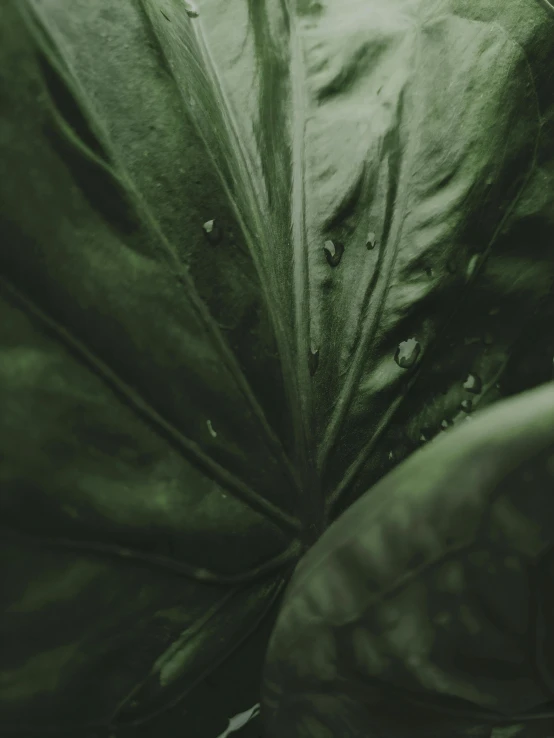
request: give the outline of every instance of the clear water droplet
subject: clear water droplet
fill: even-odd
[[[451,426],[451,424],[448,420],[444,419],[443,419],[441,423],[441,427],[444,431],[445,430]]]
[[[207,426],[210,434],[213,438],[217,437],[217,433],[213,428],[211,420],[207,420]]]
[[[468,376],[463,385],[464,389],[474,394],[480,394],[482,390],[482,381],[477,375],[473,373],[469,373]]]
[[[203,225],[203,229],[206,235],[208,241],[213,245],[215,245],[219,243],[221,239],[221,232],[214,219],[206,221]]]
[[[473,408],[473,403],[471,399],[465,399],[461,402],[460,406],[463,411],[467,413],[471,412]]]
[[[373,232],[369,232],[367,238],[366,246],[368,250],[373,250],[377,244],[377,238],[375,233]]]
[[[468,264],[466,271],[466,279],[469,280],[474,273],[477,267],[479,260],[479,256],[475,253],[471,258]]]
[[[325,253],[326,259],[330,266],[334,267],[338,266],[341,260],[344,250],[344,245],[338,242],[336,243],[331,240],[326,240],[323,249]]]
[[[402,368],[411,368],[417,360],[421,350],[421,347],[418,341],[414,337],[400,343],[396,351],[394,358],[395,362]]]
[[[185,6],[185,10],[188,16],[192,18],[195,18],[199,16],[199,12],[197,7],[196,7],[195,3],[189,0],[185,0],[184,2]]]
[[[319,363],[319,349],[312,348],[309,353],[308,360],[309,372],[311,376],[314,376],[317,370]]]

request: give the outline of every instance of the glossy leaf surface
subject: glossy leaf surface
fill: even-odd
[[[263,696],[268,736],[297,738],[385,736],[489,736],[495,724],[527,725],[521,735],[550,736],[554,723],[554,653],[552,640],[554,608],[552,589],[554,534],[554,382],[482,411],[472,424],[450,430],[398,466],[355,503],[329,528],[298,565],[288,588],[269,644]]]
[[[184,697],[187,711],[178,728],[203,738],[187,721],[201,686],[233,652],[239,669],[241,644],[274,614],[293,565],[333,519],[419,445],[478,408],[552,377],[554,140],[552,131],[553,17],[535,0],[499,4],[490,0],[203,0],[196,5],[176,0],[3,0],[0,7],[0,500],[3,588],[2,734],[91,734],[138,726]],[[246,710],[259,700],[254,693],[220,722]]]

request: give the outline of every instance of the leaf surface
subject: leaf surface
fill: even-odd
[[[324,735],[365,736],[372,731],[377,735],[470,735],[504,721],[517,724],[549,715],[542,725],[551,729],[554,720],[552,638],[552,570],[554,495],[554,383],[549,383],[480,412],[472,424],[452,429],[396,467],[334,522],[298,565],[289,585],[269,645],[262,698],[268,736],[315,737]]]
[[[88,731],[140,725],[186,695],[189,710],[207,677],[248,639],[275,611],[293,565],[332,520],[424,441],[476,408],[544,382],[552,376],[554,300],[553,195],[552,16],[535,0],[518,0],[502,8],[492,0],[326,0],[204,0],[195,7],[179,0],[3,0],[0,13],[0,404],[2,566],[6,573],[4,690],[0,716],[6,731]],[[229,714],[241,713],[259,700],[254,693]]]

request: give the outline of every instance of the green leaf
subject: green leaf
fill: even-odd
[[[352,506],[325,533],[300,562],[289,585],[269,645],[262,696],[268,737],[315,738],[338,735],[353,738],[371,735],[478,735],[489,736],[493,726],[502,722],[535,724],[547,712],[541,728],[552,727],[554,670],[552,655],[554,506],[554,382],[484,410],[475,421],[445,433],[398,466]]]
[[[178,718],[163,732],[213,736],[195,723],[200,703],[219,720],[213,735],[259,700],[256,689],[221,710],[209,704],[208,678],[225,673],[251,684],[263,658],[266,635],[293,566],[336,517],[421,443],[477,409],[552,378],[554,299],[553,17],[535,0],[387,0],[200,0],[2,0],[0,14],[0,510],[4,591],[1,733],[94,735],[95,730],[159,731],[149,721],[178,704]]]

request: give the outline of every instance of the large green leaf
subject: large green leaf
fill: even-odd
[[[511,729],[530,723],[520,735],[547,738],[554,728],[554,599],[551,592],[554,567],[554,386],[552,382],[483,411],[474,423],[450,430],[399,465],[337,519],[300,562],[289,585],[269,645],[263,695],[268,737],[313,738],[384,736],[480,736],[490,738],[493,725],[512,722]]]
[[[0,0],[0,418],[3,602],[2,733],[42,734],[136,725],[187,696],[176,730],[190,730],[194,704],[209,675],[235,651],[234,672],[240,674],[242,642],[273,616],[293,565],[335,517],[418,445],[471,410],[549,379],[552,373],[554,136],[553,131],[554,18],[537,0],[296,0],[202,0],[198,8],[180,0]],[[261,661],[266,629],[257,630]]]

